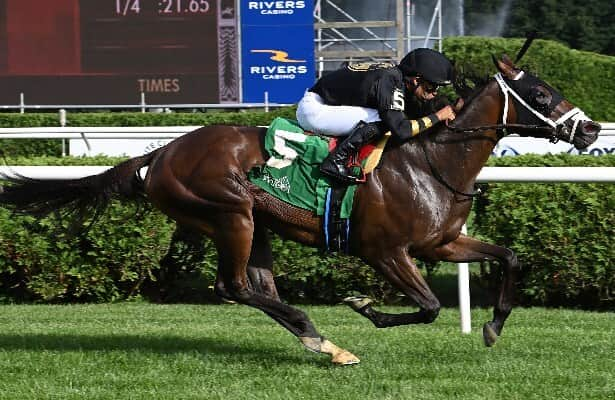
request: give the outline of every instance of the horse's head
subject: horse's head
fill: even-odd
[[[505,97],[505,106],[503,122],[507,124],[509,95],[512,95],[516,117],[516,123],[524,125],[539,125],[541,129],[526,130],[522,129],[515,133],[548,138],[553,141],[562,140],[572,144],[578,149],[585,148],[597,140],[601,126],[589,118],[578,108],[565,99],[561,94],[539,78],[516,67],[507,56],[503,56],[501,60],[493,59],[500,73],[496,75],[496,79]]]

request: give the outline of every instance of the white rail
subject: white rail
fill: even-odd
[[[477,182],[520,182],[551,183],[555,182],[602,183],[615,182],[615,167],[484,167],[478,176]],[[72,179],[100,173],[112,167],[110,166],[0,166],[0,174],[11,176],[17,174],[36,179]]]
[[[112,156],[119,156],[126,155],[134,157],[145,153],[162,146],[176,138],[201,127],[199,126],[152,126],[148,127],[47,127],[25,128],[0,128],[0,139],[62,139],[62,154],[65,155],[68,149],[64,140],[68,140],[71,155],[77,156],[102,154]],[[534,143],[528,146],[525,138],[516,137],[512,135],[501,141],[495,149],[495,155],[516,154],[531,152],[542,154],[547,153],[574,152],[572,145],[567,146],[561,142],[557,144],[550,143],[545,139],[535,139]],[[594,155],[600,155],[615,152],[615,123],[603,122],[600,138],[591,146],[582,152]]]
[[[579,182],[588,183],[595,182],[602,183],[615,182],[615,167],[484,167],[477,179],[478,182],[546,182]],[[11,176],[20,175],[37,179],[72,179],[101,173],[110,168],[110,166],[0,166],[0,175]],[[462,333],[471,333],[471,321],[469,279],[469,268],[468,263],[459,263],[458,268],[458,287],[460,307],[460,321]],[[462,230],[465,234],[465,225]],[[140,171],[143,176],[145,171]]]
[[[45,127],[23,128],[0,128],[0,139],[77,139],[81,138],[92,139],[134,139],[175,138],[184,134],[200,128],[202,126],[151,126],[149,127]],[[615,136],[615,123],[609,122],[601,122],[602,129],[599,136]]]
[[[545,183],[562,182],[615,182],[615,167],[484,167],[477,178],[477,182],[527,182]]]
[[[104,139],[172,139],[197,129],[202,126],[156,126],[154,127],[48,127],[26,128],[0,128],[0,139]]]

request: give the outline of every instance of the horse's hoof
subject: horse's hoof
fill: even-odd
[[[342,351],[334,356],[332,359],[332,362],[337,365],[352,365],[360,363],[360,359],[348,351]]]
[[[488,322],[484,324],[483,329],[483,336],[484,342],[487,347],[490,347],[494,345],[498,338],[498,336],[494,329],[491,327],[489,322]]]
[[[357,364],[361,361],[357,357],[348,351],[337,346],[328,340],[323,338],[320,348],[320,352],[325,353],[331,355],[331,360],[334,364],[339,365],[348,365]],[[305,340],[303,344],[306,344]]]
[[[370,304],[374,301],[368,297],[363,295],[358,295],[360,296],[354,296],[343,299],[343,302],[347,304],[349,306],[354,310],[358,312],[360,310]]]

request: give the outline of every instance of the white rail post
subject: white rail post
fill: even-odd
[[[60,109],[59,112],[59,119],[60,125],[63,129],[66,125],[66,110],[64,109]],[[62,157],[66,156],[66,139],[62,139]]]
[[[468,263],[458,263],[458,290],[460,314],[461,331],[466,334],[471,332],[471,319],[470,300],[469,277],[469,267]],[[467,229],[465,223],[462,228],[462,233],[467,235]]]
[[[20,95],[20,113],[23,114],[25,113],[25,97],[23,92],[21,92]]]
[[[140,93],[141,101],[141,112],[144,113],[146,112],[146,106],[145,97],[145,93],[143,92]]]

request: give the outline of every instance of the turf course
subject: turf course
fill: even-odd
[[[501,338],[494,348],[484,348],[479,332],[481,324],[489,318],[490,310],[473,309],[473,334],[460,334],[457,309],[444,309],[434,324],[379,330],[346,307],[304,307],[322,333],[361,358],[362,364],[346,367],[334,367],[327,356],[305,352],[296,339],[260,312],[238,305],[157,305],[141,303],[56,306],[40,305],[0,305],[0,399],[409,399],[615,399],[615,314],[563,310],[515,309]],[[387,307],[389,312],[403,309]]]

